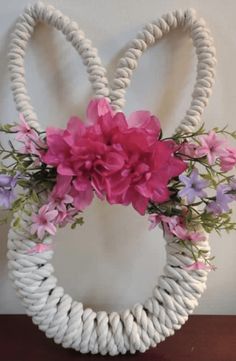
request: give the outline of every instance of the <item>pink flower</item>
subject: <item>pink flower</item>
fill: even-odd
[[[192,158],[196,158],[197,156],[197,151],[198,147],[197,144],[188,142],[186,141],[181,144],[179,149],[178,152],[179,153],[181,153],[181,158],[186,159],[184,158],[188,159],[189,157]]]
[[[33,223],[31,227],[31,234],[35,234],[36,233],[39,239],[43,239],[44,237],[46,232],[52,235],[55,235],[56,231],[55,222],[55,220],[58,214],[58,210],[51,210],[49,205],[48,204],[43,206],[39,209],[38,214],[33,214],[32,219]]]
[[[175,236],[181,240],[184,240],[189,241],[195,243],[199,242],[207,240],[206,239],[205,234],[202,232],[191,231],[186,229],[185,227],[178,225],[177,226],[172,232]]]
[[[121,143],[125,151],[130,155],[123,168],[121,174],[117,173],[106,178],[106,192],[108,201],[112,204],[131,204],[140,214],[144,214],[148,204],[149,200],[159,203],[166,202],[169,198],[169,191],[167,186],[170,179],[182,173],[186,168],[185,162],[174,156],[172,147],[170,146],[170,142],[156,140],[155,144],[145,144],[144,133],[139,132],[137,139],[135,134],[129,137],[124,136]]]
[[[151,230],[157,226],[161,221],[167,234],[170,234],[182,240],[186,240],[195,243],[203,241],[205,241],[205,234],[202,232],[191,231],[189,230],[185,227],[183,218],[179,216],[173,216],[169,217],[164,215],[155,214],[151,214],[149,217],[150,225],[149,230]]]
[[[223,153],[220,157],[220,163],[221,171],[226,172],[232,170],[233,168],[236,164],[236,148],[230,147],[226,147],[224,150],[224,155]]]
[[[151,223],[149,230],[155,228],[161,221],[162,223],[165,231],[169,234],[175,235],[176,229],[178,227],[182,227],[183,223],[183,218],[179,216],[171,216],[171,217],[160,214],[152,214],[149,216],[149,220]]]
[[[65,210],[63,209],[67,206],[66,205],[74,203],[73,202],[73,197],[68,194],[66,194],[59,198],[60,197],[55,197],[52,193],[50,198],[51,200],[49,204],[51,209],[54,208],[58,210]]]
[[[67,217],[69,211],[68,206],[74,203],[72,202],[74,201],[72,196],[68,194],[64,194],[64,195],[60,197],[56,195],[55,196],[55,192],[56,191],[52,192],[49,198],[50,199],[49,206],[50,209],[55,209],[58,213],[55,219],[55,225],[61,225],[61,224]]]
[[[73,203],[77,210],[82,211],[92,202],[94,194],[93,193],[93,189],[91,183],[90,183],[88,178],[81,176],[82,177],[77,177],[73,182],[73,186],[71,192],[71,194],[74,200]]]
[[[107,99],[105,98],[98,98],[100,99],[95,99],[91,100],[87,109],[87,123],[88,125],[96,123],[99,117],[102,117],[108,114],[111,116],[114,114],[112,109]]]
[[[149,111],[138,111],[131,113],[127,120],[129,130],[135,128],[145,132],[150,141],[154,143],[156,139],[160,137],[161,132],[161,128],[159,119],[151,114]]]
[[[56,183],[53,189],[51,194],[51,198],[52,200],[63,199],[65,194],[69,194],[69,193],[71,189],[71,185],[72,177],[70,176],[63,176],[59,174],[57,174]]]
[[[38,148],[37,150],[36,145],[31,139],[27,138],[26,138],[24,142],[22,140],[23,145],[19,150],[20,153],[25,154],[31,154],[38,155],[39,153]]]
[[[215,268],[214,266],[201,261],[198,261],[191,264],[192,265],[184,266],[184,269],[192,271],[190,270],[214,270]]]
[[[28,250],[27,253],[30,254],[41,253],[47,251],[52,250],[52,245],[45,244],[41,243],[38,244]]]
[[[64,181],[71,189],[66,192],[74,198],[73,204],[79,210],[84,210],[91,202],[95,193],[101,199],[107,198],[109,204],[131,204],[140,214],[144,214],[150,200],[161,203],[169,199],[168,183],[170,179],[179,175],[186,169],[186,164],[175,155],[176,145],[173,141],[160,141],[160,125],[159,120],[146,111],[135,112],[127,119],[122,112],[114,114],[106,99],[97,99],[90,102],[87,112],[88,121],[86,125],[77,117],[71,117],[65,130],[52,128],[47,128],[47,141],[48,149],[43,158],[44,163],[57,167],[57,172],[60,177],[71,177],[59,179],[55,192],[63,193]]]
[[[67,158],[68,160],[70,157],[70,147],[65,141],[63,136],[65,132],[61,129],[51,127],[46,129],[46,138],[48,149],[46,153],[42,156],[42,160],[47,164],[49,164],[53,166],[57,166],[66,167],[68,164]],[[61,175],[63,175],[69,176],[74,175],[74,173],[71,169],[68,173],[68,171]],[[57,173],[61,174],[60,172]]]
[[[150,223],[149,230],[151,230],[155,228],[159,223],[160,225],[161,219],[161,215],[157,214],[150,214],[148,218],[148,220]]]
[[[24,145],[20,148],[19,152],[23,154],[31,154],[39,156],[39,158],[41,158],[42,150],[47,147],[46,146],[46,145],[39,136],[37,132],[29,126],[27,122],[26,122],[22,113],[19,114],[20,122],[18,126],[12,127],[12,131],[16,131],[17,133],[15,138],[21,143]]]
[[[18,132],[17,133],[15,139],[16,137],[16,140],[23,142],[30,137],[32,137],[32,138],[37,134],[36,131],[31,128],[25,120],[24,115],[21,113],[19,113],[19,117],[20,121],[18,125],[17,125],[10,130]]]
[[[65,227],[67,224],[72,223],[73,223],[75,219],[74,218],[78,213],[77,209],[73,207],[68,209],[65,215],[65,217],[62,217],[59,221],[58,223],[60,227]]]
[[[207,135],[203,135],[199,137],[199,138],[201,145],[197,150],[196,152],[199,157],[205,156],[206,154],[209,163],[210,165],[214,164],[217,158],[224,154],[224,149],[223,145],[225,144],[225,140],[220,138],[212,129]]]

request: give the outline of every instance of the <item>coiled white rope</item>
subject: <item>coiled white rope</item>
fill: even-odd
[[[92,46],[90,40],[86,38],[82,30],[78,26],[76,22],[70,20],[67,16],[63,15],[60,11],[49,5],[45,5],[40,2],[38,2],[33,5],[26,8],[22,16],[19,17],[11,39],[8,56],[9,60],[9,69],[11,77],[12,89],[13,94],[16,105],[18,111],[22,113],[30,125],[36,128],[40,128],[38,121],[37,116],[32,106],[26,87],[24,64],[25,53],[28,42],[33,32],[35,27],[38,22],[43,22],[56,28],[62,32],[66,38],[73,46],[80,55],[87,69],[88,76],[96,96],[105,97],[109,96],[108,83],[105,68],[101,65],[101,61],[97,54],[97,49]]]
[[[196,52],[198,61],[197,68],[197,75],[190,107],[187,111],[185,116],[177,130],[187,132],[191,131],[199,127],[201,120],[201,116],[206,105],[207,105],[214,79],[214,70],[216,61],[215,54],[215,49],[213,45],[213,40],[207,28],[203,19],[197,19],[194,10],[190,9],[184,11],[178,10],[172,13],[168,13],[156,21],[147,24],[144,28],[130,44],[123,57],[121,58],[117,67],[110,94],[111,101],[115,110],[119,110],[123,108],[125,101],[125,92],[130,83],[133,72],[137,67],[139,59],[144,52],[150,47],[157,43],[160,39],[174,29],[181,28],[189,33],[192,39]]]
[[[149,347],[153,347],[171,335],[183,325],[198,303],[198,299],[204,291],[207,277],[207,270],[188,271],[184,268],[193,262],[190,254],[171,238],[166,240],[167,259],[164,271],[153,291],[153,295],[143,304],[136,304],[130,310],[108,313],[104,311],[95,312],[91,309],[84,307],[82,303],[72,300],[57,283],[53,268],[50,262],[54,251],[49,250],[42,253],[32,254],[27,252],[37,244],[29,239],[30,217],[31,205],[26,205],[25,211],[14,214],[9,236],[8,245],[9,273],[28,315],[32,317],[33,321],[48,336],[64,347],[69,347],[84,353],[88,352],[115,355],[128,352],[146,351]],[[214,74],[213,67],[215,63],[214,52],[209,34],[202,22],[195,19],[192,12],[178,12],[167,14],[155,23],[147,25],[139,37],[131,43],[131,47],[121,60],[117,70],[113,87],[110,92],[110,97],[113,107],[117,110],[123,106],[125,89],[129,83],[133,70],[137,65],[137,60],[143,51],[171,29],[181,26],[191,29],[194,43],[197,49],[198,59],[198,73],[192,103],[183,122],[179,125],[184,132],[188,132],[199,125],[200,116],[209,96]],[[37,117],[32,107],[26,90],[24,74],[24,61],[25,49],[34,27],[38,21],[44,21],[61,30],[78,50],[85,62],[96,96],[109,96],[107,78],[96,51],[80,30],[77,25],[52,7],[38,3],[27,8],[17,23],[10,46],[9,61],[14,98],[19,111],[23,113],[30,125],[39,128]],[[207,239],[198,246],[209,253],[209,244]],[[16,219],[21,222],[19,228],[13,227]],[[53,240],[49,237],[43,241],[50,245]]]

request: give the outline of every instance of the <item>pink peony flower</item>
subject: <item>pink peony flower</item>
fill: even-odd
[[[163,141],[159,139],[161,133],[159,120],[146,111],[134,112],[127,120],[122,112],[114,114],[106,99],[95,99],[90,102],[87,112],[88,123],[84,124],[78,117],[71,117],[65,129],[48,128],[46,134],[48,149],[42,158],[45,163],[56,167],[60,177],[72,177],[70,178],[61,178],[55,188],[55,192],[63,193],[64,183],[69,182],[71,187],[69,193],[74,199],[73,205],[79,210],[84,210],[91,202],[95,192],[98,197],[102,199],[106,198],[110,204],[131,204],[141,214],[145,213],[149,200],[160,203],[169,199],[168,183],[170,179],[179,175],[186,169],[186,164],[175,155],[176,145],[173,141]]]
[[[137,140],[135,134],[127,138],[123,136],[122,143],[123,149],[130,155],[123,168],[122,172],[106,178],[106,192],[108,201],[112,204],[131,204],[140,214],[144,214],[148,204],[149,200],[160,203],[167,201],[169,198],[169,191],[167,186],[170,179],[182,173],[186,168],[185,163],[174,155],[169,142],[156,140],[155,144],[145,144],[145,138],[143,142],[140,133]],[[142,136],[145,137],[143,132]]]
[[[70,176],[63,176],[59,174],[57,174],[56,183],[52,191],[51,196],[51,200],[59,200],[63,199],[65,194],[69,194],[69,193],[71,189],[71,185],[72,177]]]
[[[220,163],[221,171],[223,172],[227,172],[233,169],[233,168],[236,164],[236,148],[230,147],[226,147],[224,150],[224,155],[223,153],[220,157]]]
[[[38,214],[33,214],[32,216],[32,220],[33,222],[31,228],[31,234],[35,234],[36,233],[39,239],[43,239],[46,233],[53,235],[56,233],[55,220],[58,214],[58,210],[51,210],[49,205],[48,204],[43,206],[39,209]]]
[[[206,154],[209,164],[211,165],[215,163],[216,159],[224,154],[224,149],[223,145],[225,144],[225,140],[221,138],[212,130],[207,135],[203,135],[199,137],[199,138],[201,145],[197,150],[196,152],[199,157],[205,156]]]
[[[95,99],[91,100],[87,109],[87,121],[86,121],[88,125],[96,123],[99,117],[102,117],[108,114],[111,116],[113,116],[113,111],[107,99],[105,98],[98,98],[100,99]]]

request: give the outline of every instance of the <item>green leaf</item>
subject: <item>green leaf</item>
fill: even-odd
[[[81,225],[80,226],[84,224],[84,222],[83,217],[79,217],[78,219],[77,217],[71,225],[71,229],[75,229],[77,225]]]
[[[1,125],[0,126],[0,132],[5,132],[9,133],[13,132],[10,130],[16,125],[7,124],[3,124]]]
[[[40,201],[38,195],[35,190],[32,190],[31,192],[31,196],[32,200],[36,203],[40,203],[38,202]]]
[[[20,218],[18,217],[14,220],[13,225],[13,227],[15,228],[19,228],[18,227],[20,224]]]

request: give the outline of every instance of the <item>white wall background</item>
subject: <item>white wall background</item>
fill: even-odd
[[[138,215],[130,208],[119,206],[109,206],[96,200],[85,214],[85,225],[75,231],[68,229],[59,232],[55,241],[55,255],[54,259],[55,271],[60,283],[71,295],[96,309],[117,310],[127,307],[138,301],[143,301],[149,296],[162,269],[165,259],[164,242],[159,231],[148,232],[147,218]],[[158,0],[66,0],[51,0],[52,4],[77,21],[97,48],[111,80],[117,62],[128,41],[132,39],[143,25],[169,11],[179,8],[194,7],[207,21],[214,36],[218,57],[217,75],[214,91],[204,117],[208,127],[227,124],[235,128],[236,78],[235,60],[236,56],[236,27],[235,18],[236,4],[234,0]],[[33,38],[27,55],[26,70],[29,90],[35,107],[43,125],[64,125],[71,114],[83,116],[91,91],[82,63],[77,54],[58,32],[44,25],[39,25]],[[143,56],[133,78],[132,85],[127,94],[127,104],[124,110],[128,113],[136,109],[149,109],[160,117],[165,133],[170,134],[182,117],[189,104],[195,76],[195,56],[189,38],[179,32],[171,34]],[[213,234],[211,238],[212,252],[216,257],[217,271],[210,274],[207,289],[196,312],[208,314],[236,314],[236,288],[235,284],[236,272],[236,232],[220,238]],[[26,5],[26,0],[0,0],[0,119],[4,122],[16,121],[17,117],[10,91],[6,56],[9,37],[17,17]],[[0,233],[0,313],[23,313],[24,311],[16,297],[7,276],[6,249],[7,229],[4,225]]]

